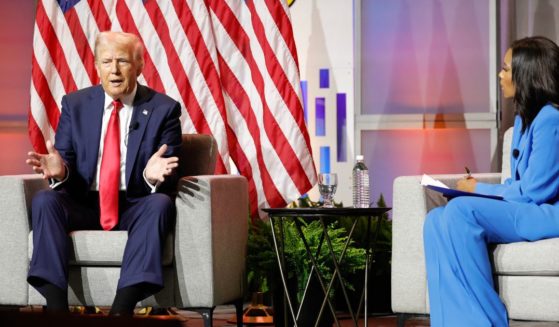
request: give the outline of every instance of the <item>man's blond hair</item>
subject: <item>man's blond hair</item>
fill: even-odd
[[[144,66],[144,47],[140,39],[137,35],[129,33],[121,32],[109,31],[105,31],[98,34],[96,38],[95,45],[94,53],[96,62],[98,59],[98,51],[99,47],[105,44],[116,43],[132,47],[134,56],[134,60],[142,67]]]

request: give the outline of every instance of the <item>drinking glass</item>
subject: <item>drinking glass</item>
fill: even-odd
[[[333,195],[335,194],[337,187],[337,173],[320,173],[318,176],[319,191],[323,199],[323,203],[322,207],[329,208],[334,208],[333,201]]]

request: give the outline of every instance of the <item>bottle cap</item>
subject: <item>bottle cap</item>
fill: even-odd
[[[364,159],[363,155],[356,155],[356,160],[359,161],[363,161]]]

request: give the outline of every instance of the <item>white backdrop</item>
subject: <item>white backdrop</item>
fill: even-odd
[[[344,205],[351,205],[351,171],[355,155],[354,150],[354,48],[354,15],[353,0],[296,0],[290,10],[298,54],[301,73],[301,80],[306,80],[308,84],[308,99],[307,108],[308,125],[317,171],[320,171],[320,146],[330,146],[330,171],[339,174],[339,185],[335,198],[336,202],[343,201]],[[346,162],[338,162],[336,156],[336,93],[346,93],[347,126],[345,138],[347,142]],[[325,110],[326,131],[325,136],[316,136],[315,119],[315,97],[325,97]],[[329,88],[319,88],[319,69],[329,69]],[[318,200],[318,193],[315,187],[309,194],[314,201]]]

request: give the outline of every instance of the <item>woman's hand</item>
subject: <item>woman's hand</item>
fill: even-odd
[[[475,193],[476,184],[477,182],[475,178],[471,177],[467,177],[458,181],[456,185],[456,189],[463,191],[474,193]]]

